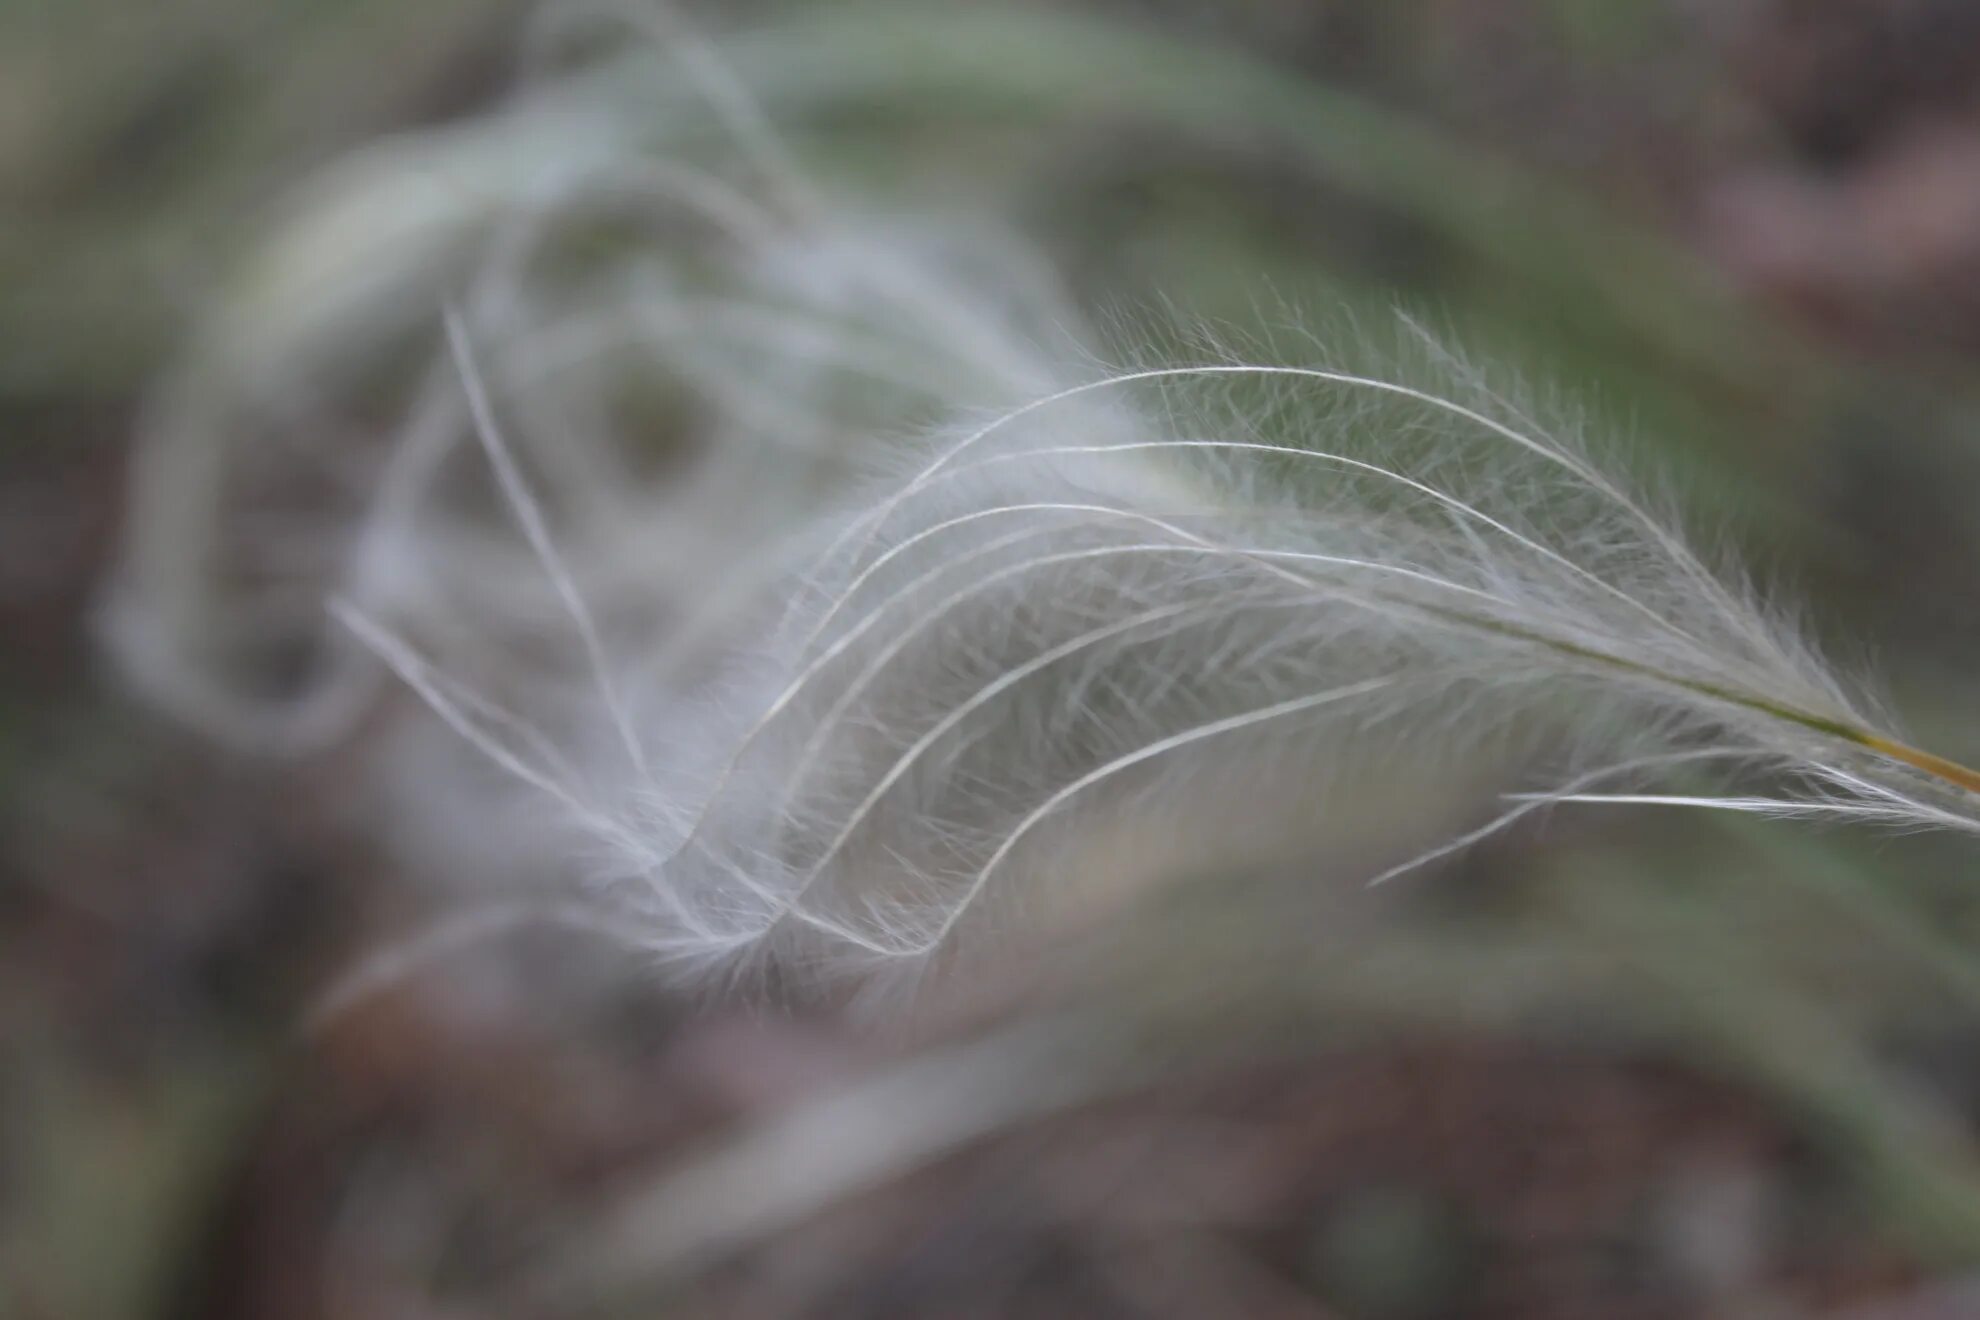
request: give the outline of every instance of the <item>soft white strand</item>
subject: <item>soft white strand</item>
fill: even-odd
[[[1694,590],[1698,558],[1586,460],[1497,421],[1473,405],[1352,372],[1218,365],[1127,372],[1014,406],[836,516],[841,528],[790,565],[789,582],[811,594],[808,625],[767,633],[752,666],[779,679],[698,751],[713,773],[676,800],[641,770],[624,800],[642,802],[651,838],[628,846],[625,809],[585,804],[582,815],[633,860],[616,881],[649,890],[685,919],[649,933],[649,948],[686,963],[782,956],[812,967],[835,946],[862,962],[927,959],[999,888],[1044,884],[1056,852],[1038,834],[1134,771],[1305,713],[1361,709],[1333,732],[1347,746],[1397,717],[1384,700],[1450,731],[1473,716],[1436,694],[1525,665],[1527,686],[1563,679],[1692,743],[1618,758],[1542,792],[1509,795],[1509,810],[1372,878],[1376,883],[1432,863],[1552,804],[1624,803],[1975,828],[1969,811],[1925,802],[1914,770],[1881,762],[1834,728],[1870,727],[1797,643],[1780,640],[1732,587]],[[1303,385],[1383,393],[1472,425],[1513,454],[1470,492],[1332,447],[1147,436],[1154,423],[1118,404],[1045,427],[1017,422],[1101,389],[1208,375],[1282,375]],[[1794,772],[1821,789],[1799,797],[1592,791],[1596,785],[1711,761]],[[1299,507],[1261,489],[1243,459],[1315,461],[1403,496],[1377,507]],[[1577,525],[1570,541],[1545,540],[1548,521],[1531,517],[1523,484],[1518,464],[1536,459],[1567,476],[1606,523]],[[567,796],[461,720],[424,672],[371,629],[364,635],[478,747],[536,788]],[[1143,437],[1066,444],[1066,424]],[[1159,466],[1171,454],[1208,462],[1186,469]],[[1322,739],[1306,757],[1320,771],[1330,759]],[[1776,705],[1782,693],[1812,701],[1808,710]],[[1661,562],[1663,595],[1643,596]],[[599,684],[607,724],[622,718]],[[1626,582],[1602,570],[1628,564]]]

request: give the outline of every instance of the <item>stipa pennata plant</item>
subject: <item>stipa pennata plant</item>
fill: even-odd
[[[1510,737],[1549,744],[1561,777],[1521,794],[1490,822],[1370,878],[1380,881],[1480,838],[1551,802],[1638,802],[1976,829],[1975,775],[1891,736],[1753,591],[1705,565],[1679,534],[1593,461],[1446,362],[1446,392],[1337,369],[1214,360],[1094,375],[927,441],[918,459],[825,517],[765,578],[713,589],[727,622],[698,663],[723,681],[681,706],[607,644],[510,455],[460,322],[449,328],[487,456],[591,667],[599,722],[615,735],[577,770],[525,718],[464,690],[354,601],[339,616],[488,758],[553,803],[594,888],[636,943],[675,964],[919,964],[953,947],[977,915],[1075,883],[1081,840],[1103,819],[1211,821],[1235,805],[1219,784],[1267,762],[1279,787],[1325,819],[1331,779],[1358,758],[1445,754],[1455,740]],[[1739,793],[1657,790],[1677,770],[1768,787]],[[1219,409],[1190,397],[1234,382],[1275,387]]]
[[[720,74],[699,66],[775,196],[767,202],[716,174],[673,161],[567,179],[507,230],[446,334],[450,346],[409,439],[375,477],[379,496],[338,548],[334,617],[424,700],[476,762],[429,756],[402,764],[396,814],[578,882],[574,902],[536,910],[593,926],[683,970],[920,968],[957,950],[999,910],[1056,903],[1126,839],[1143,839],[1142,870],[1211,866],[1251,817],[1298,815],[1323,838],[1339,786],[1365,767],[1419,767],[1482,744],[1535,777],[1495,817],[1359,878],[1387,880],[1563,801],[1637,802],[1971,830],[1980,827],[1980,776],[1914,747],[1828,669],[1788,618],[1579,446],[1425,335],[1382,371],[1192,348],[1173,361],[1105,369],[1039,261],[966,242],[877,241],[804,184]],[[628,208],[694,226],[638,278],[546,289],[533,261],[571,221]],[[606,404],[629,375],[669,382],[662,423],[699,437],[692,461],[643,465]],[[464,430],[479,440],[478,472],[452,446]]]

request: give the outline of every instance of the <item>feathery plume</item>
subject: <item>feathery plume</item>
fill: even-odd
[[[1444,392],[1344,370],[1220,361],[1117,372],[1050,391],[929,444],[921,461],[820,519],[806,550],[752,589],[771,608],[725,638],[714,670],[738,678],[695,711],[635,714],[614,693],[588,614],[483,403],[474,410],[513,514],[542,558],[570,623],[598,664],[598,706],[630,753],[620,774],[558,772],[536,734],[531,757],[482,702],[451,695],[407,645],[348,602],[340,616],[489,759],[555,803],[592,858],[593,891],[623,903],[644,948],[678,965],[917,965],[950,949],[976,914],[1066,884],[1082,830],[1097,819],[1217,815],[1220,779],[1265,759],[1324,817],[1330,776],[1357,757],[1447,753],[1453,740],[1514,734],[1548,742],[1568,772],[1552,787],[1515,795],[1499,818],[1371,879],[1389,879],[1556,802],[1642,803],[1980,830],[1974,774],[1901,742],[1748,587],[1708,567],[1677,532],[1581,452],[1480,388]],[[1188,404],[1192,389],[1273,385],[1298,436],[1280,437]],[[1769,790],[1699,795],[1643,788],[1704,767]],[[462,379],[478,395],[479,376],[464,354]]]

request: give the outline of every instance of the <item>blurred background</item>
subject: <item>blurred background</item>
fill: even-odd
[[[1161,888],[1103,931],[1070,928],[914,1013],[790,1007],[593,968],[583,943],[539,931],[459,951],[311,1027],[311,1007],[370,947],[436,909],[421,848],[378,827],[376,750],[405,709],[289,755],[171,675],[106,655],[118,590],[150,583],[211,670],[272,697],[308,666],[290,612],[255,637],[215,640],[214,603],[285,570],[235,558],[257,519],[308,518],[344,497],[285,453],[379,453],[412,411],[443,303],[483,268],[488,222],[559,170],[611,172],[650,148],[719,161],[722,90],[650,51],[692,29],[817,187],[868,213],[990,223],[1040,252],[1076,308],[1127,341],[1155,305],[1247,335],[1302,308],[1379,324],[1398,303],[1426,312],[1477,353],[1576,395],[1598,434],[1668,473],[1686,512],[1807,603],[1822,641],[1877,679],[1924,746],[1974,758],[1980,517],[1980,8],[1944,0],[1408,0],[1042,0],[1021,4],[722,3],[600,24],[504,0],[14,1],[0,15],[0,1313],[11,1318],[535,1316],[1980,1317],[1980,891],[1961,843],[1604,810],[1561,814],[1380,894],[1317,881],[1362,847]],[[688,239],[593,233],[558,270],[560,307],[628,294],[639,249]],[[1497,788],[1488,762],[1430,811],[1461,823]],[[686,426],[670,399],[613,399],[641,425]]]

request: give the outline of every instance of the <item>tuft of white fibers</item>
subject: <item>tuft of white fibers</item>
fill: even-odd
[[[316,501],[308,537],[284,530],[286,608],[331,597],[337,629],[305,639],[327,673],[272,720],[291,743],[350,718],[381,660],[438,718],[392,726],[378,794],[395,831],[448,869],[550,882],[539,904],[490,909],[463,930],[536,917],[604,932],[681,974],[739,978],[771,969],[801,985],[890,969],[916,975],[965,951],[1004,914],[1076,906],[1101,839],[1160,838],[1149,872],[1214,868],[1255,820],[1300,817],[1309,840],[1325,840],[1346,781],[1374,766],[1405,775],[1484,747],[1530,781],[1493,820],[1360,878],[1379,881],[1440,858],[1550,804],[1611,801],[1980,831],[1980,776],[1910,746],[1811,651],[1789,619],[1581,448],[1571,424],[1549,423],[1415,328],[1383,371],[1347,366],[1357,343],[1307,362],[1243,357],[1201,344],[1168,361],[1105,369],[1044,261],[980,229],[842,213],[802,180],[715,67],[689,60],[743,148],[754,186],[693,163],[598,148],[532,181],[495,225],[396,449],[344,466],[344,501]],[[209,617],[212,492],[145,511],[120,630],[126,654],[162,697],[226,732],[266,725],[180,646]],[[180,494],[228,466],[184,401],[218,370],[205,361],[172,391],[154,465]],[[487,158],[507,126],[534,153],[570,106],[398,145],[423,166]],[[580,256],[613,253],[594,277]]]
[[[1245,766],[1271,765],[1276,791],[1324,822],[1341,768],[1387,757],[1429,762],[1479,739],[1547,748],[1558,777],[1512,797],[1498,819],[1368,879],[1382,880],[1474,841],[1549,803],[1606,800],[1980,830],[1973,776],[1899,743],[1750,589],[1706,566],[1677,532],[1583,454],[1446,361],[1444,392],[1348,370],[1219,360],[1098,374],[896,447],[899,469],[809,520],[768,569],[711,582],[705,610],[722,617],[687,646],[613,649],[515,467],[463,325],[449,331],[486,454],[589,678],[575,741],[535,727],[529,698],[500,709],[351,597],[337,615],[471,745],[537,800],[571,867],[633,945],[684,971],[778,969],[801,978],[926,965],[958,948],[987,916],[1079,886],[1080,841],[1105,821],[1163,820],[1169,834],[1217,836]],[[1712,795],[1664,787],[1704,771],[1754,787]]]

